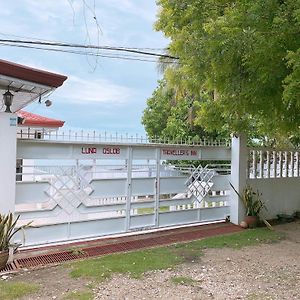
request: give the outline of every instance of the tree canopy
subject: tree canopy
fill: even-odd
[[[179,58],[177,67],[170,66],[165,71],[165,78],[168,85],[181,91],[181,95],[192,95],[196,101],[197,112],[194,122],[208,131],[223,131],[255,133],[259,135],[292,137],[299,135],[300,117],[300,0],[294,0],[171,0],[157,0],[160,9],[155,26],[156,30],[162,31],[171,41],[168,50],[170,54]]]
[[[188,139],[195,140],[215,138],[219,138],[224,137],[220,133],[212,132],[206,132],[201,126],[193,124],[193,114],[199,102],[188,95],[187,95],[177,100],[175,89],[169,88],[165,79],[159,81],[159,85],[155,90],[152,95],[147,101],[147,107],[144,111],[142,119],[142,122],[149,137],[154,138],[166,138],[179,141]]]

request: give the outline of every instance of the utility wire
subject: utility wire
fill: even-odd
[[[149,58],[145,55],[142,56],[122,54],[116,55],[101,53],[88,52],[72,50],[61,49],[51,48],[38,47],[34,46],[18,44],[9,44],[4,42],[0,42],[0,46],[3,46],[16,47],[34,49],[39,50],[50,51],[68,53],[82,55],[87,56],[85,55],[100,57],[117,59],[130,60],[148,62],[153,62],[157,63],[157,60],[154,60]],[[164,60],[159,63],[170,64],[175,62],[170,60],[170,61]],[[141,58],[138,57],[143,57]]]
[[[151,60],[146,56],[129,55],[125,54],[115,54],[117,55],[103,53],[89,52],[73,50],[60,49],[54,48],[48,48],[40,47],[25,45],[13,45],[4,43],[0,43],[1,46],[17,47],[24,48],[35,49],[40,50],[51,51],[67,53],[83,55],[98,56],[117,58],[128,58],[137,59],[140,57],[145,58],[145,61],[148,61],[155,62],[155,60]]]
[[[8,34],[1,32],[0,31],[0,35],[4,36],[8,38],[12,37],[24,40],[34,41],[58,43],[63,43],[62,41],[54,40],[51,41],[43,39],[27,36],[20,35]],[[158,48],[140,47],[119,47],[121,46],[117,47],[123,49],[129,48],[128,49],[140,50],[149,51],[147,50],[160,51],[165,51],[169,49],[167,48]]]
[[[0,39],[0,42],[5,43],[10,43],[14,45],[17,44],[24,44],[48,46],[63,47],[74,48],[89,49],[102,50],[115,51],[122,52],[126,52],[145,55],[150,56],[162,58],[168,58],[173,60],[177,60],[180,58],[166,54],[162,54],[153,52],[138,50],[131,48],[122,47],[102,46],[91,45],[73,44],[68,43],[52,42],[40,41],[22,40],[4,39]]]

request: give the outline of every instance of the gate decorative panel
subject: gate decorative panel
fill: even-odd
[[[34,155],[38,156],[36,147],[40,147],[39,143],[28,144],[27,140],[23,160],[22,173],[18,174],[16,212],[21,215],[20,224],[33,220],[33,226],[27,230],[25,245],[33,245],[107,235],[111,234],[177,225],[219,220],[224,219],[229,214],[228,175],[224,174],[224,170],[228,170],[228,166],[220,168],[216,166],[201,167],[168,165],[161,159],[162,151],[161,147],[152,147],[128,145],[101,146],[89,147],[95,149],[93,153],[98,156],[99,149],[105,149],[105,153],[110,153],[108,158],[103,159],[103,153],[97,158],[91,160],[91,154],[80,160],[74,158],[71,165],[66,165],[62,150],[65,144],[68,153],[74,153],[78,156],[77,150],[81,146],[70,143],[58,144],[59,154],[63,156],[59,161],[54,153],[50,156],[56,160],[47,160],[47,165],[42,165],[46,162],[34,159]],[[178,150],[171,150],[176,146],[168,147],[167,154],[193,153],[204,154],[199,150],[188,151]],[[29,147],[32,147],[32,157],[28,160]],[[51,144],[51,151],[55,151],[55,146]],[[114,152],[108,149],[123,149]],[[116,155],[116,159],[112,159],[112,155]],[[60,231],[56,236],[55,231]]]

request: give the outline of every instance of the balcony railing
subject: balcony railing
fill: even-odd
[[[171,138],[151,137],[139,135],[140,134],[131,135],[127,133],[123,134],[117,133],[111,134],[113,133],[90,131],[74,131],[70,130],[66,131],[50,131],[46,129],[37,129],[30,128],[26,129],[22,129],[18,131],[17,136],[20,139],[44,140],[49,141],[54,141],[98,143],[139,144],[159,144],[182,145],[192,145],[216,147],[218,146],[223,147],[231,147],[231,141],[226,139],[213,140],[209,139],[202,139],[195,137],[189,137],[185,139]]]

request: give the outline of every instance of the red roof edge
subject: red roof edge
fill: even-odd
[[[21,110],[17,112],[18,117],[20,117],[24,119],[22,125],[25,126],[43,127],[52,128],[58,128],[63,126],[65,122],[65,121],[58,120],[49,118],[39,115]]]
[[[46,71],[33,68],[27,66],[14,63],[0,59],[0,74],[11,77],[14,77],[22,80],[29,81],[36,83],[56,88],[62,85],[67,78],[67,76],[62,75]]]

